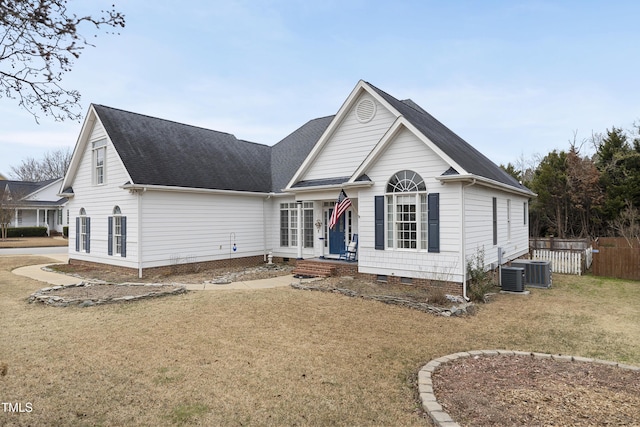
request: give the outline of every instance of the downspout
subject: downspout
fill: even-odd
[[[468,303],[469,299],[467,296],[467,279],[466,256],[466,242],[465,235],[466,237],[465,228],[466,218],[465,214],[466,210],[465,201],[465,189],[472,186],[476,184],[476,179],[474,178],[470,184],[461,186],[461,201],[462,207],[461,212],[461,240],[462,244],[461,249],[461,259],[463,271],[463,297]]]
[[[136,191],[137,196],[138,208],[137,228],[138,236],[137,250],[138,266],[138,278],[142,278],[143,274],[142,253],[142,242],[143,238],[142,227],[142,196],[146,191],[146,187],[141,191]]]
[[[275,193],[269,193],[265,199],[263,199],[263,262],[267,261],[268,248],[267,247],[267,226],[266,205],[267,201],[269,201],[274,194]]]

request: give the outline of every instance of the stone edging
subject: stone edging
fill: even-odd
[[[423,407],[437,427],[459,427],[459,424],[453,420],[437,401],[433,390],[432,375],[442,364],[462,358],[475,356],[490,355],[529,356],[536,358],[576,362],[597,363],[635,371],[640,371],[640,367],[633,366],[610,361],[573,356],[559,355],[555,355],[544,353],[504,350],[473,350],[466,352],[460,352],[440,357],[431,361],[422,367],[418,373],[418,390]]]
[[[77,284],[61,285],[43,288],[30,295],[28,301],[31,303],[39,302],[48,305],[60,307],[65,307],[75,305],[81,307],[85,307],[102,304],[133,301],[148,298],[186,293],[186,286],[175,284],[159,284],[133,283],[111,284],[104,282],[83,282]],[[159,293],[157,292],[150,292],[143,294],[118,297],[96,298],[67,298],[55,295],[55,291],[71,288],[80,287],[89,287],[95,285],[126,286],[144,286],[156,290],[163,287],[175,287],[171,291]]]
[[[360,294],[352,290],[340,288],[309,285],[305,285],[293,282],[290,286],[295,289],[302,290],[317,291],[335,293],[350,297],[358,297],[363,299],[372,300],[388,304],[401,306],[432,314],[448,317],[455,317],[475,314],[475,307],[473,303],[467,303],[458,300],[451,301],[453,305],[449,308],[436,307],[427,303],[423,303],[392,296],[388,295],[370,295]]]

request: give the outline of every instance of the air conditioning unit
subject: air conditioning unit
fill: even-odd
[[[549,288],[552,284],[552,270],[551,261],[525,260],[520,259],[511,261],[511,266],[514,267],[524,268],[525,272],[525,285],[532,287]]]
[[[518,292],[524,292],[525,274],[524,268],[512,267],[501,267],[501,288],[503,291]]]

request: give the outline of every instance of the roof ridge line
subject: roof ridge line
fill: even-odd
[[[119,111],[125,113],[162,121],[175,124],[182,126],[191,127],[196,129],[200,129],[208,131],[231,136],[235,138],[236,140],[260,145],[268,145],[266,144],[244,140],[239,139],[235,134],[227,132],[217,130],[187,123],[179,122],[175,120],[166,119],[150,115],[127,110],[96,103],[92,103],[92,105],[113,110]]]

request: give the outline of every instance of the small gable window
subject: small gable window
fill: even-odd
[[[118,255],[126,258],[126,233],[127,235],[126,223],[127,217],[122,215],[122,212],[119,206],[115,206],[112,211],[113,215],[108,218],[108,255]]]
[[[101,139],[92,143],[93,153],[93,181],[94,185],[103,185],[106,181],[106,139]]]

